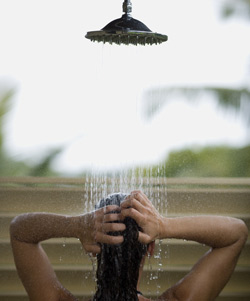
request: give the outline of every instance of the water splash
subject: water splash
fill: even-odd
[[[96,257],[91,254],[93,253],[87,253],[88,256],[91,261],[92,265],[92,271],[91,276],[92,274],[92,280],[96,282],[97,281],[96,277],[97,263],[97,259]]]
[[[142,190],[148,197],[156,208],[161,214],[166,216],[167,212],[167,186],[165,178],[162,177],[164,167],[159,164],[157,167],[139,168],[134,167],[128,170],[122,168],[120,172],[99,173],[95,172],[88,173],[85,177],[84,192],[83,196],[84,200],[84,206],[83,211],[85,212],[93,210],[95,204],[102,198],[111,193],[118,192],[126,192],[128,193],[133,190],[138,189]],[[164,242],[160,240],[156,242],[156,251],[154,256],[152,259],[148,259],[148,263],[144,266],[148,272],[146,273],[147,277],[146,281],[147,287],[152,289],[152,285],[149,285],[152,281],[155,286],[154,291],[150,291],[144,292],[150,295],[155,295],[159,296],[161,292],[160,280],[163,270],[163,258],[170,255],[169,254]],[[96,281],[95,277],[97,265],[95,258],[89,256],[92,267],[91,276],[94,281]]]
[[[147,257],[147,268],[148,272],[147,281],[147,294],[150,295],[151,295],[152,292],[151,292],[149,288],[150,288],[150,281],[154,280],[153,279],[153,269],[151,259],[150,253]]]

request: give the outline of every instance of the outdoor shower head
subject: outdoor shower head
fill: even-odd
[[[120,45],[121,44],[129,45],[130,44],[136,45],[157,44],[167,41],[168,36],[157,33],[152,32],[147,26],[138,20],[134,19],[131,15],[132,9],[132,4],[130,0],[124,0],[123,5],[123,11],[124,13],[121,18],[112,21],[108,24],[101,30],[88,32],[85,37],[93,41],[108,43],[112,44],[113,43]]]

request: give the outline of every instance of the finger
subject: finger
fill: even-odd
[[[133,208],[126,208],[128,209],[123,209],[122,212],[121,212],[124,217],[130,217],[134,219],[140,227],[144,220],[144,218],[143,214],[142,214],[137,210]]]
[[[146,244],[150,243],[152,240],[151,241],[150,236],[140,231],[139,230],[139,235],[138,239],[141,243]]]
[[[146,195],[141,191],[140,190],[136,190],[131,192],[131,196],[138,200],[139,202],[145,206],[148,204],[149,201],[151,203],[148,199]]]
[[[99,224],[96,226],[96,230],[100,231],[101,232],[107,233],[108,232],[113,232],[124,231],[126,229],[126,225],[123,223],[101,223],[103,224]]]
[[[140,212],[143,212],[144,207],[137,199],[133,198],[130,199],[125,201],[121,204],[122,211],[125,208],[131,207],[135,209]]]
[[[120,207],[117,205],[110,205],[103,208],[105,214],[107,214],[113,211],[119,211],[120,213]]]
[[[120,244],[124,241],[124,237],[122,236],[113,236],[101,233],[102,232],[97,232],[96,235],[96,241],[100,243],[113,244]]]
[[[95,245],[84,245],[84,248],[87,253],[92,253],[93,255],[95,254],[99,254],[101,251],[101,247],[97,244]]]
[[[137,189],[138,190],[134,189],[136,190],[131,191],[131,194],[139,193],[143,193],[141,190]]]
[[[94,212],[95,216],[95,219],[100,220],[102,220],[104,215],[108,214],[113,211],[121,212],[120,211],[120,207],[116,205],[110,205],[106,207],[104,207],[99,209]]]
[[[111,214],[106,214],[103,219],[103,222],[108,223],[106,222],[121,221],[123,219],[123,215],[122,217],[121,213],[109,213]]]

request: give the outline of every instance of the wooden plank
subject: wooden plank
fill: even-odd
[[[141,184],[146,186],[149,182],[153,185],[191,185],[229,185],[236,186],[234,185],[246,186],[250,186],[250,178],[225,178],[203,177],[197,178],[193,177],[189,178],[157,178],[152,177],[144,178],[141,177],[137,178],[135,177],[131,178],[128,174],[125,179],[129,182],[133,182],[136,184],[141,185]],[[77,185],[81,185],[91,183],[92,180],[94,184],[95,183],[105,183],[110,184],[122,182],[120,177],[99,176],[93,175],[89,175],[81,178],[63,178],[55,177],[57,178],[49,177],[0,177],[0,184],[22,184],[26,185],[35,184],[54,184]]]
[[[223,295],[218,297],[215,301],[249,301],[250,299],[250,294],[244,295],[243,296],[238,294],[239,295],[235,294],[236,295],[223,296]],[[29,301],[29,298],[26,296],[20,295],[22,294],[10,295],[8,294],[7,296],[1,295],[0,296],[0,300],[3,301]],[[92,296],[84,296],[81,294],[76,294],[74,295],[80,299],[78,300],[84,301],[90,301]],[[155,300],[154,296],[149,296],[153,299],[151,300]]]
[[[249,227],[250,223],[250,178],[219,178],[157,179],[150,178],[140,179],[118,179],[103,177],[93,179],[89,177],[81,179],[40,178],[0,178],[0,286],[0,300],[28,300],[25,296],[25,292],[15,270],[8,237],[8,229],[10,221],[14,216],[23,212],[42,211],[69,214],[79,214],[93,209],[95,202],[108,193],[120,188],[129,189],[137,185],[146,192],[162,214],[170,216],[201,214],[218,214],[242,217]],[[154,296],[156,291],[157,283],[162,287],[172,284],[185,274],[206,249],[202,246],[195,243],[172,240],[165,240],[161,245],[161,259],[153,258],[145,267],[143,292],[152,291],[149,295]],[[59,241],[51,240],[43,243],[44,247],[56,270],[60,279],[78,296],[85,295],[88,299],[93,289],[93,275],[91,262],[76,240],[67,240],[65,246],[63,239]],[[250,246],[248,242],[241,255],[235,273],[221,295],[217,300],[226,301],[244,301],[250,299],[250,289],[249,285],[250,277]],[[163,266],[159,272],[159,279],[148,281],[152,273],[157,273],[161,265]],[[161,200],[159,207],[158,200]]]
[[[200,213],[210,213],[241,214],[250,213],[250,189],[186,189],[182,190],[174,189],[170,189],[162,191],[151,190],[151,200],[155,203],[157,207],[163,214],[167,212],[171,214],[177,213],[181,214]],[[79,188],[32,188],[28,187],[24,188],[4,188],[0,187],[0,213],[43,211],[46,212],[53,212],[75,214],[79,214],[93,209],[95,203],[102,197],[99,194],[93,195]],[[161,199],[159,206],[157,201]]]
[[[214,301],[249,301],[250,299],[250,294],[248,295],[243,296],[241,295],[234,295],[224,296],[220,296]],[[17,295],[19,294],[13,296],[11,295],[6,296],[0,295],[0,300],[3,301],[29,301],[28,297],[26,296],[22,296],[21,294]],[[76,294],[74,295],[80,299],[78,300],[84,301],[90,301],[92,296],[84,296],[81,294]],[[155,300],[154,296],[151,296],[153,301],[154,300]]]
[[[141,289],[144,293],[149,295],[153,294],[157,291],[157,287],[159,287],[161,292],[178,281],[186,275],[189,269],[182,267],[157,272],[147,271],[144,272],[141,285]],[[90,271],[65,269],[67,270],[57,269],[55,266],[56,274],[64,286],[74,293],[75,292],[81,292],[88,295],[95,291],[94,273]],[[250,270],[249,269],[241,269],[235,272],[226,286],[223,291],[225,293],[241,293],[250,294],[249,280],[250,278]],[[9,291],[18,291],[23,287],[17,275],[16,271],[8,270],[1,270],[5,273],[1,273],[0,280],[0,294]]]
[[[160,256],[160,260],[153,257],[150,261],[153,266],[157,266],[160,261],[164,268],[164,266],[188,265],[191,267],[209,248],[196,243],[173,240],[165,240],[161,245],[161,251],[159,251],[159,245],[156,244],[155,254]],[[82,248],[81,244],[78,241],[74,242],[68,242],[68,240],[58,239],[57,243],[49,243],[45,242],[42,244],[52,263],[53,264],[68,265],[83,266],[87,266],[92,269],[91,261],[89,257]],[[0,264],[10,264],[14,265],[14,262],[11,247],[9,241],[0,242],[0,250],[1,254],[0,259]],[[250,242],[245,245],[238,262],[238,266],[250,266]]]

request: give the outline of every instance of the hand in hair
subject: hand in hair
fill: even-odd
[[[139,233],[139,241],[143,243],[147,244],[156,239],[160,237],[160,226],[162,219],[162,217],[144,193],[140,191],[133,191],[126,199],[121,205],[121,212],[122,216],[126,217],[128,216],[134,219],[137,223],[142,229],[143,231]]]
[[[118,244],[122,243],[124,239],[122,235],[116,236],[106,234],[112,232],[124,231],[126,227],[124,223],[120,222],[123,218],[120,212],[120,207],[115,205],[111,205],[106,207],[99,209],[91,213],[87,222],[83,219],[82,229],[85,229],[80,236],[80,239],[85,250],[90,253],[97,254],[101,252],[101,248],[99,243],[114,244]]]

